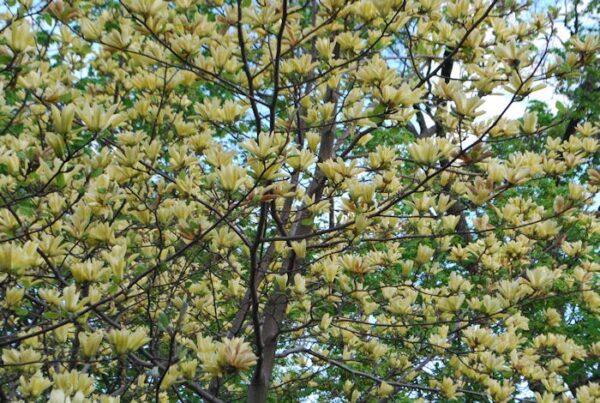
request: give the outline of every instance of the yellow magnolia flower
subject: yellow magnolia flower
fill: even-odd
[[[18,307],[23,298],[25,293],[25,288],[20,288],[14,287],[7,290],[4,299],[4,301],[9,308],[14,308]]]
[[[28,397],[35,398],[41,395],[45,390],[51,386],[53,382],[43,376],[38,370],[33,376],[27,379],[22,375],[19,379],[21,393]]]
[[[78,338],[81,346],[81,350],[82,354],[86,357],[92,357],[96,355],[99,347],[103,339],[104,335],[103,331],[97,331],[92,333],[79,333]]]
[[[34,32],[31,31],[31,25],[27,21],[22,19],[15,22],[5,31],[4,36],[12,50],[18,53],[26,51],[34,47],[35,43]]]
[[[377,395],[383,397],[389,396],[394,390],[394,387],[386,382],[382,382],[378,388],[377,391]]]
[[[116,104],[105,110],[102,106],[95,104],[97,105],[84,104],[77,112],[78,116],[89,130],[95,132],[103,131],[113,124],[117,123],[119,119],[119,115],[114,114],[117,108]]]
[[[54,387],[62,391],[67,395],[71,395],[80,393],[84,396],[90,395],[94,389],[94,384],[95,380],[87,374],[79,372],[76,369],[68,372],[57,373],[53,375],[53,381]]]
[[[107,335],[107,339],[114,346],[116,354],[123,354],[132,351],[136,351],[146,344],[149,340],[144,329],[139,328],[133,331],[126,329],[117,330],[115,329],[111,330]]]
[[[415,261],[420,264],[424,264],[430,261],[434,253],[434,250],[428,246],[424,244],[419,244],[417,251],[417,254],[415,258]]]
[[[477,111],[477,109],[483,104],[483,100],[476,96],[468,97],[462,92],[458,92],[453,95],[452,99],[454,100],[456,108],[456,112],[459,114],[469,118],[474,118],[483,114],[483,111]]]
[[[77,286],[73,285],[63,289],[62,297],[59,301],[59,305],[64,311],[73,313],[78,311],[82,309],[85,305],[85,301],[80,301],[80,291],[77,291]]]
[[[234,338],[230,339],[224,339],[215,345],[215,350],[203,353],[200,357],[203,362],[204,369],[213,376],[220,376],[231,371],[245,371],[256,363],[257,358],[252,351],[249,344],[240,338]]]

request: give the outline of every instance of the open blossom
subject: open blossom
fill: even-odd
[[[120,354],[130,351],[136,351],[148,342],[149,340],[144,329],[139,328],[133,331],[127,329],[115,330],[110,331],[107,336],[108,341],[114,346],[116,352]]]
[[[221,342],[214,344],[214,348],[212,348],[208,351],[201,353],[200,357],[203,362],[204,369],[213,376],[220,376],[231,371],[245,371],[255,364],[257,359],[249,344],[241,338],[233,338],[231,339],[225,339]]]
[[[245,370],[256,363],[256,357],[252,351],[248,343],[239,338],[234,338],[223,341],[219,351],[219,361],[223,362],[227,365],[241,371]]]
[[[20,388],[23,394],[27,396],[35,398],[44,392],[48,388],[52,385],[52,381],[42,376],[41,372],[36,372],[32,377],[27,380],[22,376],[19,378]]]

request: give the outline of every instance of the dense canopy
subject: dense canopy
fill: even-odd
[[[600,299],[599,142],[598,1],[551,6],[519,0],[6,0],[0,12],[0,400],[68,402],[191,401],[223,402],[310,401],[569,401],[600,401]]]

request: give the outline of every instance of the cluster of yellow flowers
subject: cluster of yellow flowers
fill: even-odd
[[[19,1],[0,9],[0,376],[0,401],[100,402],[135,401],[296,401],[307,397],[356,402],[378,399],[511,401],[524,394],[540,402],[600,400],[598,321],[600,317],[600,224],[596,210],[600,186],[598,121],[554,121],[547,111],[531,110],[516,118],[507,113],[512,104],[559,80],[575,77],[599,59],[600,39],[592,35],[570,38],[556,59],[551,57],[560,10],[535,11],[529,1],[405,0],[238,1],[220,0],[127,0],[110,4],[96,0]],[[504,102],[495,115],[486,108],[500,98]]]

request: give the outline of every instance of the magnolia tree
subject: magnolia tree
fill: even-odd
[[[68,402],[97,401],[397,401],[597,401],[600,397],[600,329],[598,188],[598,123],[592,115],[556,115],[532,109],[517,117],[511,107],[545,86],[573,85],[596,60],[599,38],[583,30],[560,42],[556,35],[563,11],[518,0],[303,0],[122,0],[7,1],[0,11],[0,307],[0,400]],[[591,92],[598,85],[586,75]]]

